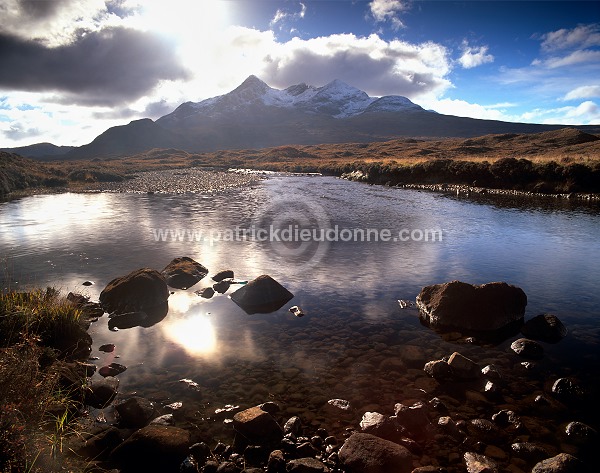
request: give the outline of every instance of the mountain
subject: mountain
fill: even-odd
[[[40,159],[51,159],[54,157],[63,155],[76,147],[69,146],[59,146],[49,143],[39,143],[33,145],[11,148],[0,148],[0,151],[6,151],[18,154],[26,157]]]
[[[337,79],[319,88],[302,83],[280,90],[271,87],[255,76],[250,76],[230,93],[197,102],[184,102],[171,113],[156,120],[144,119],[108,129],[89,144],[69,150],[64,154],[45,154],[54,159],[72,159],[129,155],[142,152],[152,148],[176,148],[189,152],[205,152],[236,149],[256,149],[293,144],[302,145],[333,143],[384,141],[403,136],[456,137],[469,138],[488,134],[544,132],[559,129],[563,125],[542,125],[483,120],[445,115],[426,110],[402,96],[371,97],[366,93]],[[600,133],[600,126],[577,127],[589,133]],[[23,152],[25,156],[39,157],[39,153],[33,154]]]

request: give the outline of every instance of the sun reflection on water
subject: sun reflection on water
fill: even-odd
[[[198,304],[198,295],[191,293],[178,291],[171,295],[169,299],[169,320],[164,329],[165,334],[175,343],[179,345],[187,351],[190,355],[195,356],[210,357],[216,353],[218,346],[218,341],[215,328],[209,313],[202,309],[205,304]]]
[[[209,357],[215,354],[218,348],[218,342],[215,329],[210,318],[205,314],[197,313],[185,318],[179,319],[168,325],[165,329],[166,334],[176,343],[185,349],[190,355],[197,356]]]

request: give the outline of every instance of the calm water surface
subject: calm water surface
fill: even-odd
[[[90,328],[99,366],[115,360],[129,368],[120,376],[122,397],[136,391],[164,405],[182,400],[178,423],[203,429],[214,438],[227,438],[228,428],[213,412],[227,403],[246,407],[270,400],[278,401],[285,415],[300,414],[306,423],[337,430],[356,425],[365,410],[391,413],[395,402],[427,401],[443,389],[421,371],[425,362],[459,351],[483,365],[492,361],[510,376],[526,376],[529,382],[505,386],[505,402],[524,403],[532,396],[545,391],[558,376],[573,375],[595,390],[598,383],[600,328],[600,214],[599,207],[559,206],[552,201],[475,201],[422,192],[366,185],[325,177],[274,177],[252,187],[213,194],[71,194],[35,196],[0,204],[1,288],[53,285],[67,291],[83,292],[95,300],[108,281],[140,267],[164,268],[174,256],[190,256],[214,272],[230,268],[244,281],[267,273],[288,288],[296,297],[276,313],[247,315],[224,295],[204,300],[193,292],[209,285],[209,276],[187,291],[173,290],[166,319],[154,326],[109,332],[105,316]],[[397,299],[414,299],[423,286],[457,279],[475,284],[502,280],[522,287],[528,297],[526,319],[546,311],[557,314],[569,329],[569,336],[557,345],[545,345],[546,353],[537,375],[525,373],[509,346],[512,339],[493,347],[447,340],[420,324],[414,310],[400,310]],[[156,241],[155,229],[226,232],[235,228],[266,227],[273,222],[343,229],[389,229],[392,236],[401,230],[442,229],[443,241],[335,242],[297,246],[255,241],[188,241],[187,236]],[[327,399],[348,398],[355,410],[348,418],[329,412]],[[307,316],[298,319],[287,311],[290,305],[300,305]],[[105,342],[118,346],[113,354],[101,353],[96,349]],[[200,389],[194,392],[178,381],[185,377],[198,383]],[[578,419],[595,424],[594,413],[581,412]],[[80,283],[90,279],[96,284],[86,289]]]

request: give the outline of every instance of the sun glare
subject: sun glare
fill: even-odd
[[[207,37],[226,26],[229,18],[229,3],[221,0],[172,0],[168,1],[160,0],[151,0],[143,3],[143,12],[140,20],[145,28],[162,33],[178,42],[183,42],[203,37]]]

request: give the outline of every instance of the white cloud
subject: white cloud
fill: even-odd
[[[544,34],[541,38],[542,39],[541,48],[545,51],[552,51],[569,49],[586,48],[600,46],[600,25],[596,24],[580,25],[572,29],[562,29]]]
[[[394,29],[399,29],[405,26],[399,17],[399,13],[406,11],[408,8],[406,1],[396,0],[372,0],[369,5],[371,13],[377,22],[381,22],[390,21]]]
[[[587,101],[575,106],[569,106],[547,109],[538,108],[523,112],[509,113],[506,108],[519,106],[514,103],[485,105],[478,104],[456,99],[443,98],[439,100],[428,100],[420,103],[424,108],[431,109],[443,114],[474,118],[515,122],[574,125],[583,125],[600,124],[600,107],[592,101]]]
[[[458,60],[462,67],[466,69],[474,68],[483,64],[490,63],[494,61],[494,56],[488,53],[488,46],[480,46],[472,47],[468,45],[467,41],[463,41],[462,50],[463,52],[461,56]]]
[[[532,63],[533,66],[539,66],[552,69],[586,63],[600,62],[600,51],[590,50],[576,50],[565,56],[551,57],[543,60],[535,59]]]
[[[482,119],[497,120],[511,121],[505,110],[508,106],[514,106],[514,104],[509,104],[506,106],[501,106],[504,104],[482,105],[468,102],[463,100],[444,98],[439,100],[434,99],[421,102],[420,105],[427,109],[431,109],[442,114]]]
[[[592,85],[590,86],[584,86],[578,87],[568,92],[565,96],[563,100],[569,100],[584,99],[589,98],[600,97],[600,85]]]
[[[293,20],[304,19],[307,9],[306,5],[304,3],[300,3],[300,8],[301,8],[299,12],[291,13],[285,10],[277,9],[276,13],[270,22],[270,26],[272,27],[279,23],[283,22],[285,20]]]

